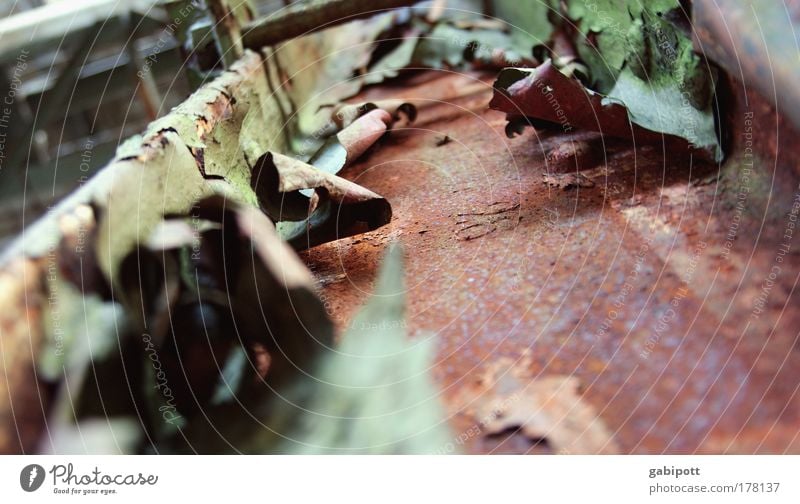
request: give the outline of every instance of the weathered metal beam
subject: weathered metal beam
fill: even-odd
[[[252,11],[246,0],[238,0],[237,4],[228,0],[206,0],[207,7],[215,21],[214,30],[215,40],[217,44],[221,59],[227,68],[241,56],[243,51],[241,35],[241,27],[243,23],[252,21]]]
[[[149,119],[151,121],[156,119],[162,107],[163,102],[154,78],[152,72],[139,57],[135,44],[135,38],[137,26],[130,15],[123,16],[127,22],[129,29],[129,37],[125,44],[125,50],[129,57],[131,65],[130,74],[133,80],[139,84],[135,87],[137,93],[140,97]]]
[[[243,29],[243,43],[244,47],[256,50],[266,46],[273,45],[292,38],[362,18],[378,14],[386,10],[413,5],[417,0],[311,0],[313,1],[295,3],[271,15],[253,22]]]

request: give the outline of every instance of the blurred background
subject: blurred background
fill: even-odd
[[[115,0],[0,0],[0,65],[2,78],[3,114],[0,128],[5,135],[0,162],[0,171],[5,172],[0,187],[0,248],[22,229],[24,222],[31,223],[54,202],[78,186],[112,158],[117,145],[184,100],[198,83],[193,74],[184,67],[180,40],[196,42],[198,56],[213,69],[219,60],[207,13],[192,7],[189,1],[154,2],[149,0],[122,2]],[[271,13],[291,2],[280,0],[252,0],[247,3],[256,17]],[[188,21],[176,25],[169,22],[175,16]]]

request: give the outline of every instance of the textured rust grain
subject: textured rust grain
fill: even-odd
[[[569,135],[526,131],[520,138],[506,139],[504,114],[486,109],[491,95],[491,79],[483,76],[480,91],[459,97],[461,89],[475,89],[477,76],[430,72],[415,76],[407,88],[385,86],[365,92],[353,101],[398,97],[408,100],[442,97],[420,108],[420,116],[411,128],[398,129],[365,159],[344,171],[344,176],[388,198],[393,206],[393,222],[379,230],[316,247],[303,255],[322,284],[324,299],[339,327],[345,327],[356,308],[368,296],[381,253],[389,241],[400,240],[407,250],[408,324],[412,338],[434,337],[439,351],[434,373],[452,413],[451,421],[467,452],[547,452],[550,448],[512,432],[487,437],[456,404],[458,394],[499,357],[517,360],[528,354],[532,376],[571,375],[581,381],[582,399],[592,406],[609,428],[622,452],[647,453],[722,452],[797,452],[800,423],[798,328],[800,324],[796,288],[799,241],[793,244],[758,316],[754,315],[764,280],[774,265],[797,188],[797,179],[773,180],[774,159],[757,158],[745,210],[737,209],[737,181],[743,167],[735,158],[721,169],[684,158],[668,158],[660,145],[633,146],[605,139],[597,165],[579,167],[595,187],[552,188],[543,179],[554,170],[545,162],[548,153],[570,139]],[[771,186],[789,188],[768,198]],[[452,141],[437,146],[446,134]]]

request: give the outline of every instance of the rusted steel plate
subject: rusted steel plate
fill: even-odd
[[[633,147],[607,139],[598,162],[580,167],[595,186],[563,189],[546,184],[544,175],[575,168],[545,164],[546,153],[570,139],[563,134],[528,132],[512,141],[504,136],[504,114],[486,109],[491,95],[491,80],[472,75],[428,72],[417,76],[407,85],[370,90],[353,101],[391,97],[429,101],[412,127],[396,131],[366,158],[344,172],[346,177],[387,197],[393,205],[393,222],[380,230],[316,247],[303,255],[323,286],[323,299],[341,328],[370,291],[378,259],[389,241],[400,240],[407,250],[408,324],[411,337],[435,337],[439,352],[435,373],[451,412],[457,442],[472,452],[546,452],[549,448],[512,432],[488,437],[455,399],[498,358],[527,359],[533,376],[572,375],[581,380],[582,398],[598,411],[622,452],[646,453],[799,451],[800,412],[797,340],[800,317],[797,308],[797,242],[786,255],[779,255],[798,190],[797,181],[771,184],[774,161],[761,156],[747,172],[746,158],[736,157],[719,173],[717,167],[665,156],[660,145]],[[748,201],[739,208],[742,175],[746,172]],[[744,132],[743,115],[732,126]],[[789,188],[768,196],[772,186]],[[773,285],[762,298],[765,279]]]

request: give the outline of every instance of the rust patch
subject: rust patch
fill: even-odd
[[[486,109],[492,92],[490,80],[479,75],[424,71],[403,87],[371,88],[353,101],[400,98],[414,102],[433,95],[442,100],[419,108],[420,116],[413,128],[398,128],[370,156],[343,172],[344,176],[387,197],[393,207],[393,221],[382,229],[316,247],[302,254],[317,276],[328,280],[321,286],[326,305],[340,328],[346,327],[354,311],[368,296],[382,249],[393,239],[402,241],[407,252],[408,324],[412,337],[435,337],[439,353],[434,373],[450,410],[460,411],[457,400],[465,387],[502,357],[514,360],[530,355],[529,373],[533,377],[573,376],[585,387],[580,398],[595,410],[622,453],[679,453],[722,450],[739,453],[796,451],[800,417],[797,330],[800,325],[796,288],[798,256],[794,245],[757,318],[752,317],[754,306],[773,265],[786,221],[785,209],[790,208],[795,190],[776,194],[772,202],[752,197],[744,213],[737,213],[735,187],[727,182],[736,167],[726,164],[721,183],[713,182],[719,168],[673,154],[661,144],[637,147],[608,143],[600,155],[602,163],[583,175],[595,181],[593,189],[564,191],[541,183],[548,170],[544,156],[566,140],[564,135],[526,130],[519,138],[506,139],[504,114]],[[547,448],[516,436],[493,437],[478,429],[468,415],[454,414],[451,422],[467,452],[547,452]],[[461,239],[458,220],[469,217],[469,229],[482,232],[480,239]],[[726,250],[726,237],[737,218],[741,229],[732,247]],[[515,225],[487,232],[503,214]],[[494,214],[486,206],[501,200],[510,210]],[[448,134],[452,141],[444,148],[436,148],[436,139]],[[755,168],[772,177],[769,158]]]

